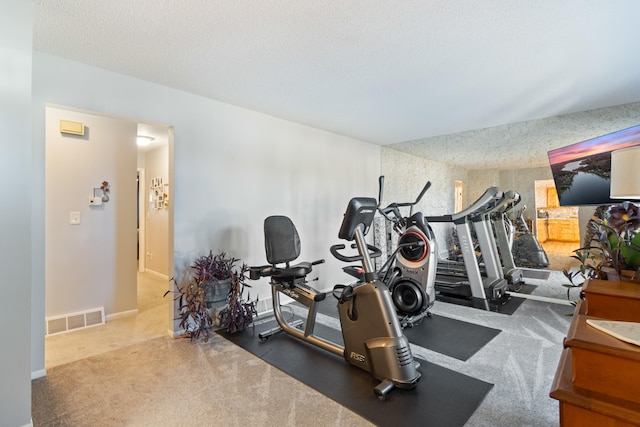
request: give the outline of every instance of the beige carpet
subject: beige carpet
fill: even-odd
[[[577,259],[573,258],[569,255],[559,254],[553,254],[549,253],[547,256],[549,260],[549,265],[547,269],[552,270],[562,271],[564,269],[570,270],[571,269],[579,269],[580,263]]]
[[[237,426],[311,426],[324,425],[347,426],[370,426],[367,421],[333,401],[220,337],[214,334],[209,342],[193,343],[184,339],[156,338],[146,342],[49,369],[46,376],[32,382],[32,417],[34,426],[208,426],[214,425]]]
[[[250,426],[371,426],[369,422],[344,407],[216,335],[207,343],[197,343],[156,335],[167,329],[166,301],[159,297],[155,303],[138,303],[141,311],[135,318],[117,320],[98,327],[47,338],[47,376],[32,381],[32,417],[34,426],[207,426],[213,425]],[[501,426],[553,426],[558,424],[557,402],[547,397],[570,319],[566,315],[573,307],[527,300],[512,316],[447,304],[436,304],[433,313],[502,330],[484,349],[465,363],[431,351],[421,351],[420,356],[441,366],[496,384],[494,388],[466,425],[470,427]],[[166,284],[149,282],[149,295],[157,299]],[[563,289],[558,282],[553,288]]]

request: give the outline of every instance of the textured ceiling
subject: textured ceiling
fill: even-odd
[[[640,0],[427,0],[417,1],[343,0],[187,0],[35,0],[34,49],[323,129],[383,145],[416,140],[640,101],[640,24]]]

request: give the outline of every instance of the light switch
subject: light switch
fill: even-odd
[[[76,212],[72,211],[71,213],[70,211],[70,224],[72,225],[76,225],[80,224],[80,212]]]

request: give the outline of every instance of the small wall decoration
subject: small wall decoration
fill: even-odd
[[[159,210],[168,207],[168,184],[163,184],[163,181],[161,177],[156,177],[151,180],[151,199],[152,209]]]
[[[164,186],[164,208],[167,209],[168,209],[169,205],[169,184],[165,183]]]
[[[109,185],[108,181],[103,181],[101,186],[100,188],[102,191],[103,192],[102,197],[102,201],[104,202],[108,202],[109,200],[108,192],[109,193],[110,192]]]
[[[103,202],[109,202],[109,197],[108,193],[110,192],[109,185],[108,181],[103,181],[99,188],[93,188],[93,194],[89,198],[89,206],[101,206]]]

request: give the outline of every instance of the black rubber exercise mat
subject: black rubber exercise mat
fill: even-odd
[[[498,308],[497,312],[502,314],[511,315],[516,311],[525,300],[524,298],[512,297],[505,303]]]
[[[434,314],[430,317],[423,318],[422,322],[412,328],[405,328],[404,333],[412,344],[461,360],[466,361],[501,332],[500,330],[470,323]]]
[[[430,317],[426,317],[418,324],[411,328],[405,328],[404,332],[411,343],[419,346],[463,361],[467,360],[499,334],[500,330],[450,318],[434,314]],[[319,304],[318,312],[338,319],[337,302],[329,296],[326,300]]]
[[[281,332],[273,336],[265,342],[261,342],[257,335],[259,331],[269,329],[275,325],[275,321],[267,321],[241,333],[229,334],[221,331],[217,332],[232,342],[379,426],[414,426],[447,427],[464,426],[494,385],[422,360],[420,370],[422,377],[416,388],[409,390],[393,389],[383,402],[373,394],[373,389],[378,383],[369,373],[353,366],[340,357]],[[316,334],[335,342],[341,337],[339,331],[316,324]]]
[[[533,290],[534,292],[538,286],[536,285],[529,284],[525,283],[521,283],[523,284],[517,286],[517,289],[512,290],[508,291],[511,293],[522,294],[532,294]]]

